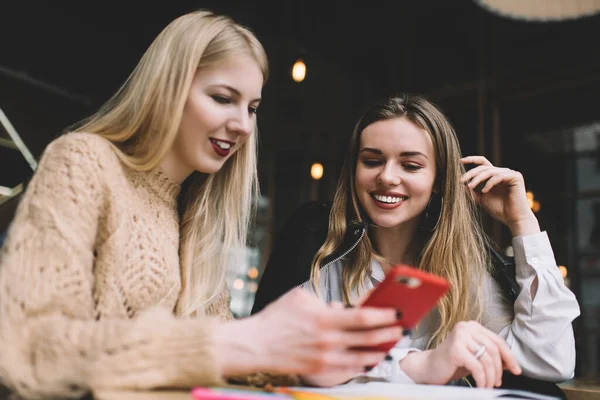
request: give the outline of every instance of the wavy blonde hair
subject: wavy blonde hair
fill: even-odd
[[[258,63],[266,82],[268,75],[268,63],[264,49],[252,32],[225,16],[219,16],[207,11],[196,11],[175,19],[157,36],[123,86],[92,116],[76,126],[76,130],[99,134],[114,144],[122,161],[131,168],[141,171],[154,169],[174,143],[193,78],[198,69],[214,66],[232,57],[249,56]],[[177,315],[188,316],[203,312],[203,308],[219,294],[225,284],[225,274],[230,257],[224,249],[233,249],[245,246],[248,227],[253,213],[253,198],[259,194],[256,168],[257,136],[256,131],[225,164],[221,170],[207,177],[195,172],[183,183],[179,203],[181,226],[180,252],[182,288],[176,308]]]
[[[445,278],[452,284],[449,292],[438,304],[440,322],[428,344],[428,349],[437,346],[450,332],[457,322],[465,320],[482,320],[482,298],[481,285],[483,274],[490,265],[486,244],[487,238],[481,227],[480,215],[473,195],[459,181],[465,170],[460,161],[461,155],[458,139],[450,123],[437,107],[422,97],[403,94],[388,99],[371,107],[359,120],[352,135],[330,214],[328,235],[324,243],[313,259],[311,270],[311,281],[315,288],[319,286],[320,270],[325,260],[342,244],[349,220],[368,223],[369,219],[359,202],[355,188],[355,177],[361,134],[366,127],[378,121],[399,118],[404,118],[428,132],[433,143],[437,173],[434,187],[444,197],[439,224],[433,232],[417,231],[419,247],[417,260],[418,268]],[[367,234],[351,253],[343,271],[343,293],[345,302],[349,304],[352,290],[360,291],[362,284],[370,274],[370,265],[373,258],[385,261],[376,251],[367,227]]]

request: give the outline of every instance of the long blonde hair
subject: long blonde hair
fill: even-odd
[[[77,126],[76,130],[99,134],[114,144],[122,161],[131,168],[141,171],[154,169],[171,147],[176,137],[193,78],[198,69],[213,66],[229,58],[244,55],[253,58],[262,70],[265,82],[268,76],[268,64],[264,48],[250,31],[224,16],[219,16],[207,11],[196,11],[177,18],[166,27],[153,42],[127,80],[114,96],[103,105],[98,112]],[[180,252],[182,288],[176,308],[177,315],[188,316],[203,312],[203,307],[218,295],[225,284],[225,273],[230,258],[226,250],[244,247],[248,228],[253,212],[253,199],[259,194],[256,167],[257,131],[225,164],[221,170],[207,177],[195,172],[183,183],[179,201],[181,224]]]
[[[451,290],[438,304],[440,324],[432,335],[428,347],[435,347],[447,336],[457,322],[471,319],[482,321],[482,303],[481,280],[485,271],[490,265],[486,245],[487,239],[482,229],[478,208],[472,193],[464,188],[459,179],[465,170],[460,161],[461,153],[458,140],[450,123],[437,107],[422,97],[404,94],[388,99],[371,107],[359,120],[352,135],[330,214],[328,236],[313,260],[311,271],[312,284],[317,288],[324,260],[342,244],[348,221],[368,222],[368,217],[360,205],[355,188],[355,175],[361,134],[366,127],[378,121],[399,118],[405,118],[429,133],[434,147],[437,173],[435,187],[444,198],[439,223],[433,233],[419,230],[418,268],[445,278],[451,283]],[[368,231],[366,236],[349,255],[343,273],[343,293],[345,302],[349,304],[351,293],[356,289],[360,291],[362,284],[370,274],[371,258],[383,259],[376,251]]]

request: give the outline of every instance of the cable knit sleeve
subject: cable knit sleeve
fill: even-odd
[[[190,320],[175,319],[171,311],[157,307],[148,309],[132,319],[100,318],[94,307],[94,250],[98,244],[98,225],[106,210],[109,180],[106,173],[106,152],[111,150],[107,144],[97,146],[100,139],[89,139],[94,135],[69,134],[53,142],[47,149],[19,207],[0,257],[0,377],[4,383],[26,397],[76,397],[86,391],[98,389],[120,389],[212,385],[221,383],[214,346],[213,331],[219,319],[206,317]]]

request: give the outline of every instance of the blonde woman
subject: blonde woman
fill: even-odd
[[[381,281],[391,265],[402,263],[442,276],[451,283],[451,290],[408,339],[402,340],[390,354],[390,358],[368,374],[397,381],[442,384],[472,373],[478,387],[501,386],[503,369],[546,381],[560,381],[572,378],[575,364],[575,348],[571,323],[579,314],[578,303],[559,273],[547,235],[540,231],[538,221],[528,206],[523,178],[518,172],[493,166],[483,157],[461,157],[458,140],[449,122],[437,108],[422,97],[401,95],[371,107],[356,124],[331,210],[327,205],[311,203],[298,212],[287,225],[275,246],[257,295],[254,312],[292,288],[301,287],[317,292],[325,302],[352,304]],[[488,244],[479,222],[477,203],[512,231],[517,275],[506,271],[501,259]],[[306,377],[313,383],[323,385],[337,384],[353,377],[348,375]],[[467,173],[464,166],[468,164],[476,166]]]
[[[380,343],[401,338],[394,310],[343,310],[323,305],[316,297],[303,293],[282,300],[253,317],[233,322],[224,277],[230,249],[244,246],[253,197],[256,193],[256,114],[267,73],[267,60],[263,48],[251,32],[228,18],[199,10],[176,19],[155,39],[128,80],[112,99],[73,132],[60,137],[48,146],[17,212],[0,256],[0,379],[21,397],[76,397],[90,390],[218,385],[224,378],[256,372],[297,374],[359,371],[384,359],[385,354],[352,350],[363,342]],[[254,376],[245,381],[255,383],[261,376]]]

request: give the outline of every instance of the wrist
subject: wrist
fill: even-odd
[[[530,210],[530,215],[515,221],[510,224],[509,228],[513,237],[516,237],[530,235],[542,232],[541,231],[538,221],[534,214]]]
[[[221,373],[225,377],[260,371],[268,369],[267,365],[259,365],[260,362],[268,360],[265,353],[261,351],[262,342],[260,340],[261,335],[258,335],[255,318],[246,318],[244,319],[231,321],[223,323],[217,327],[215,336],[216,348],[216,352]],[[245,332],[241,336],[240,332]]]
[[[418,384],[424,384],[429,383],[428,380],[429,373],[428,368],[429,360],[433,350],[427,350],[420,352],[412,352],[406,355],[400,362],[400,367],[406,375]]]

